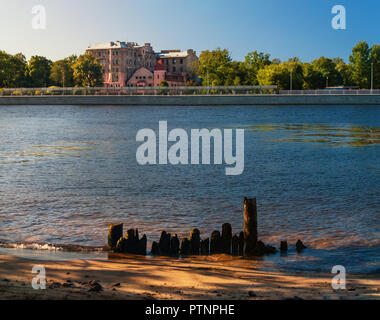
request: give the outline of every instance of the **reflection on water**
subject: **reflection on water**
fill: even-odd
[[[271,139],[271,141],[280,142],[294,142],[315,143],[319,143],[334,147],[355,147],[378,146],[380,143],[380,128],[378,127],[357,126],[351,125],[338,125],[316,124],[259,124],[245,127],[248,132],[285,132],[289,134],[286,138]]]
[[[157,240],[162,230],[185,237],[193,227],[199,228],[203,238],[226,222],[231,222],[234,233],[243,229],[242,208],[243,197],[256,197],[258,202],[259,234],[261,239],[277,246],[285,238],[292,246],[299,238],[311,248],[307,261],[298,256],[276,262],[297,268],[317,269],[336,260],[352,269],[372,270],[380,267],[380,168],[379,163],[380,107],[325,107],[321,106],[299,107],[157,107],[1,106],[0,111],[0,242],[45,243],[102,246],[106,243],[108,223],[123,221],[126,229],[136,227],[152,241]],[[170,166],[139,166],[136,162],[136,132],[144,127],[158,130],[159,120],[168,120],[168,128],[246,128],[245,141],[245,170],[241,176],[225,176],[224,166],[210,165]]]

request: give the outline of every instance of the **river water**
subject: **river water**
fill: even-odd
[[[0,241],[9,243],[102,246],[106,243],[108,223],[124,221],[125,229],[135,227],[148,236],[149,241],[157,240],[162,229],[186,237],[192,228],[199,228],[203,238],[229,221],[236,233],[243,228],[242,205],[244,196],[257,198],[259,225],[259,238],[276,246],[285,239],[293,245],[299,238],[309,247],[302,255],[296,254],[292,245],[288,257],[275,256],[265,259],[282,268],[298,270],[331,270],[332,265],[343,264],[350,272],[373,272],[380,269],[380,108],[372,106],[230,106],[212,107],[102,106],[0,106]],[[168,122],[168,129],[219,128],[245,129],[245,169],[241,176],[225,176],[225,165],[163,165],[141,166],[136,162],[136,149],[141,143],[136,141],[136,131],[149,127],[157,132],[160,119]]]

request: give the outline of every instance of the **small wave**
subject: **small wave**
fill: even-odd
[[[0,247],[4,248],[13,249],[39,250],[54,251],[54,252],[58,251],[73,252],[100,252],[107,251],[107,247],[98,247],[86,246],[66,244],[67,245],[62,245],[43,243],[10,243],[0,242]]]

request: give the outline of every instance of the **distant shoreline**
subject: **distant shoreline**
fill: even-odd
[[[205,106],[210,105],[219,106],[248,105],[246,106],[279,105],[285,105],[289,106],[294,105],[360,105],[369,105],[380,106],[380,95],[363,95],[349,94],[341,95],[337,94],[325,95],[237,95],[182,95],[168,96],[152,95],[130,96],[32,96],[0,96],[0,105],[117,105],[140,106]]]

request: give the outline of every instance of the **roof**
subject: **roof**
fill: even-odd
[[[112,42],[98,43],[92,46],[89,46],[88,49],[90,50],[109,49],[115,49],[128,48],[132,48],[129,46],[124,42],[116,41],[117,42]]]
[[[163,64],[162,60],[158,60],[154,69],[154,71],[156,71],[165,70],[166,72],[166,68]]]
[[[188,56],[190,56],[189,55],[188,51],[182,51],[176,52],[178,51],[173,51],[171,52],[162,52],[157,54],[158,57],[161,58],[184,58]]]

